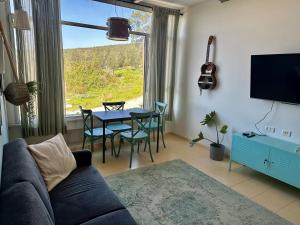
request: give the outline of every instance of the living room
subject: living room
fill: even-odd
[[[148,0],[136,1],[86,0],[34,1],[0,1],[0,17],[4,32],[0,36],[4,43],[0,45],[1,102],[1,146],[6,146],[1,152],[0,224],[104,224],[108,225],[161,224],[300,224],[299,165],[300,130],[298,123],[300,96],[297,87],[300,63],[300,34],[297,29],[300,5],[299,0],[223,0]],[[21,86],[10,89],[8,84],[29,82],[35,80],[36,94],[24,104],[14,102],[21,99]],[[122,109],[106,110],[106,102],[126,102]],[[24,15],[30,21],[24,30]],[[91,130],[84,121],[93,121]],[[93,132],[101,132],[95,139]],[[16,22],[19,15],[21,19],[20,25]]]

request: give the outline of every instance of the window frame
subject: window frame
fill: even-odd
[[[84,28],[93,29],[97,30],[108,31],[109,28],[106,26],[102,26],[91,24],[82,23],[71,21],[61,20],[61,26],[70,26]],[[149,45],[150,34],[148,33],[133,31],[129,31],[130,36],[131,35],[142,36],[145,38],[144,41],[144,49],[148,49]],[[152,10],[147,7],[140,6],[138,7],[129,7],[130,3],[127,3],[124,5],[125,4],[119,5],[126,8],[129,8],[142,11],[151,12],[152,14]],[[81,116],[77,114],[66,114],[66,107],[65,110],[65,117],[68,121],[75,120],[76,120],[82,117]],[[148,57],[147,54],[144,58],[144,82],[146,78],[146,72],[145,72],[148,67]],[[110,0],[94,0],[92,1],[100,2],[113,5],[118,5],[110,3]],[[145,81],[144,84],[144,89],[143,93],[145,90]],[[148,51],[143,51],[146,52]]]

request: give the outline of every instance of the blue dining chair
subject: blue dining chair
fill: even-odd
[[[106,127],[108,129],[114,132],[112,137],[114,143],[114,137],[120,133],[121,132],[131,130],[132,127],[130,125],[126,124],[124,124],[121,120],[120,122],[108,124]],[[124,110],[125,102],[123,101],[119,102],[104,102],[102,103],[105,109],[105,111],[111,111]],[[116,154],[115,156],[117,156]]]
[[[161,134],[164,148],[166,148],[164,137],[165,121],[165,114],[167,106],[167,104],[165,103],[156,101],[154,104],[154,108],[155,112],[159,114],[160,118],[159,130]],[[153,137],[155,137],[154,132],[157,131],[158,125],[158,123],[157,118],[153,118],[153,122],[152,120],[149,130],[153,132]],[[145,126],[148,126],[148,124],[145,124]],[[146,144],[145,147],[146,149]]]
[[[82,147],[84,150],[86,139],[89,139],[91,144],[91,151],[95,150],[94,149],[94,142],[95,140],[103,138],[103,128],[94,128],[92,110],[88,109],[83,109],[82,106],[79,106],[81,113],[83,121],[83,145]],[[105,129],[105,135],[106,137],[111,139],[111,141],[112,155],[115,151],[113,139],[113,131],[109,130],[110,129]],[[102,150],[105,151],[105,149]]]
[[[120,133],[121,132],[126,131],[131,129],[131,126],[127,124],[124,124],[122,121],[118,123],[112,123],[107,125],[106,128],[112,131],[116,134]],[[121,102],[104,102],[102,103],[105,109],[105,111],[109,111],[124,110],[124,108],[125,102],[123,101]]]
[[[145,145],[148,144],[151,161],[154,162],[151,150],[150,139],[150,128],[153,117],[154,112],[138,113],[130,112],[131,118],[131,127],[134,127],[134,123],[138,124],[137,125],[137,129],[132,129],[129,131],[121,132],[120,134],[120,138],[119,149],[117,155],[117,157],[120,153],[121,148],[122,140],[124,140],[128,141],[131,145],[130,161],[129,168],[131,168],[132,164],[132,158],[134,151],[134,146],[137,142],[138,144],[142,141],[145,141]],[[139,147],[138,150],[139,152]]]

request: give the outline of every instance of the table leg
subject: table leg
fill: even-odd
[[[157,154],[159,151],[159,140],[160,126],[160,116],[158,116],[158,121],[157,134]]]
[[[103,141],[102,145],[103,157],[103,165],[105,162],[105,152],[106,148],[105,144],[106,142],[105,127],[106,125],[104,120],[103,123]]]

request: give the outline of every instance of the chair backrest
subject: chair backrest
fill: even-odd
[[[154,105],[154,108],[155,112],[160,114],[160,119],[162,123],[163,125],[165,121],[165,114],[167,106],[167,104],[165,103],[156,101]]]
[[[92,110],[88,109],[83,109],[82,106],[79,106],[81,113],[83,121],[83,131],[86,132],[84,131],[89,131],[92,136],[93,136],[93,119]]]
[[[131,119],[131,126],[134,127],[134,123],[138,123],[136,124],[138,125],[136,130],[132,129],[132,135],[133,139],[141,130],[149,135],[150,135],[150,130],[153,117],[153,116],[155,112],[153,111],[149,112],[143,113],[138,113],[132,112],[130,113]]]
[[[102,103],[105,109],[105,111],[109,111],[122,110],[124,109],[125,102],[123,101],[119,102],[104,102]]]

